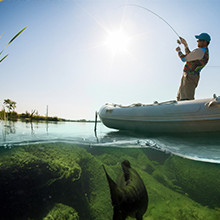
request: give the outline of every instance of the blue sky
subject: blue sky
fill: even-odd
[[[140,8],[124,5],[129,4],[136,4],[148,8],[162,17],[188,42],[190,49],[196,48],[196,40],[193,36],[205,31],[213,37],[210,46],[210,60],[207,66],[202,70],[199,85],[196,91],[196,99],[212,97],[214,93],[220,95],[219,81],[220,77],[220,30],[219,26],[220,14],[220,2],[216,0],[135,0],[85,0],[81,1],[69,0],[2,0],[0,4],[0,34],[5,33],[0,40],[0,50],[4,47],[13,36],[24,27],[29,26],[13,43],[6,48],[3,55],[10,54],[0,65],[1,84],[0,89],[0,104],[7,98],[17,102],[17,109],[19,113],[36,109],[41,115],[45,115],[47,104],[49,108],[49,115],[72,119],[93,119],[95,111],[99,109],[103,104],[108,103],[130,104],[135,103],[151,103],[155,101],[165,101],[175,99],[180,82],[184,63],[180,61],[175,50],[177,37],[167,24],[154,15]],[[113,52],[114,43],[106,46],[106,41],[112,33],[116,33],[121,29],[128,42],[122,51]]]

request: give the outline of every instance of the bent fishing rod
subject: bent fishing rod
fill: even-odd
[[[160,19],[169,26],[172,31],[176,34],[179,39],[177,41],[178,44],[181,44],[181,39],[182,39],[175,29],[163,18],[159,15],[153,11],[145,7],[139,5],[133,4],[126,4],[125,7],[129,6],[133,7],[137,7],[147,11],[151,13]],[[214,66],[207,66],[210,67],[220,68],[220,66],[218,65],[212,65]]]
[[[180,39],[181,41],[181,38],[179,34],[177,32],[166,20],[156,13],[149,9],[145,7],[139,5],[133,4],[126,4],[125,7],[129,6],[133,7],[137,7],[147,11],[151,13],[156,16],[168,25],[171,29],[177,36],[180,40],[176,41],[179,43],[177,44],[181,44]]]

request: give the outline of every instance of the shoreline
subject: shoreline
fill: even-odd
[[[86,123],[94,123],[97,121],[93,120],[86,120],[82,119],[78,120],[66,119],[58,118],[57,120],[52,118],[54,118],[55,117],[51,117],[52,119],[48,118],[50,119],[37,119],[31,118],[33,119],[27,118],[19,118],[5,119],[1,119],[0,117],[0,121],[6,121],[15,122],[19,121],[24,122],[71,122]],[[101,123],[100,119],[99,121],[98,119],[97,123]]]

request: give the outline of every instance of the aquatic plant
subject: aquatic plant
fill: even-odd
[[[5,47],[0,53],[0,56],[8,46],[22,33],[27,27],[27,26],[20,31],[9,41]],[[0,64],[6,57],[10,54],[7,54],[2,58],[0,60]],[[3,33],[0,37],[0,39],[3,35]]]
[[[54,205],[54,206],[47,215],[47,216],[42,219],[45,220],[75,220],[79,220],[79,217],[77,212],[72,207],[65,205],[61,203],[58,203]]]
[[[217,220],[220,213],[217,209],[210,209],[197,203],[188,197],[187,193],[183,192],[181,187],[177,185],[173,182],[167,177],[167,181],[171,184],[172,187],[161,182],[157,180],[153,174],[155,172],[157,172],[159,176],[164,176],[164,171],[162,168],[165,166],[166,162],[174,157],[164,154],[164,159],[159,159],[164,163],[159,163],[153,160],[149,160],[148,153],[150,153],[151,149],[124,149],[107,147],[103,147],[98,149],[93,147],[92,149],[88,148],[87,150],[92,153],[97,159],[101,160],[103,164],[108,167],[108,171],[109,175],[114,177],[115,180],[116,174],[120,171],[118,168],[119,163],[126,158],[129,160],[135,169],[139,173],[143,180],[148,191],[149,197],[149,205],[147,213],[144,215],[143,219],[150,220],[154,220],[163,219],[167,220],[174,219],[182,219],[189,220],[194,219],[201,220],[206,219],[213,220]],[[192,164],[186,162],[186,168],[188,163],[188,169],[191,169]],[[201,174],[206,169],[203,167],[204,170],[200,170]],[[146,172],[150,169],[150,173]],[[158,153],[155,150],[154,154]],[[165,176],[168,175],[166,171]],[[110,197],[110,191],[109,194]]]
[[[105,195],[107,187],[107,183],[103,181],[104,177],[104,173],[102,172],[101,163],[83,149],[72,145],[60,144],[56,146],[54,143],[48,145],[28,146],[12,150],[8,153],[1,155],[0,162],[0,191],[0,204],[5,203],[0,208],[6,218],[15,219],[13,216],[21,216],[24,218],[35,218],[46,214],[55,203],[62,201],[62,203],[72,207],[77,211],[82,219],[97,219],[99,215],[103,220],[106,216],[106,210],[111,214],[110,198]],[[27,204],[33,204],[28,208],[20,210]],[[109,208],[103,207],[109,200]],[[34,211],[31,207],[35,207]]]
[[[184,192],[186,192],[189,196],[189,197],[202,204],[213,208],[216,207],[220,207],[220,164],[205,163],[201,163],[203,162],[189,160],[175,156],[173,157],[167,160],[165,164],[165,169],[163,173],[169,178],[174,174],[176,175],[172,177],[174,180],[176,185],[180,186]]]
[[[166,182],[171,180],[170,169],[181,173],[181,165],[186,170],[190,169],[195,170],[199,167],[194,164],[179,158],[163,156],[166,158],[162,164],[148,158],[148,149],[123,149],[107,147],[79,147],[72,144],[58,143],[46,144],[29,145],[17,147],[7,150],[1,151],[0,158],[0,210],[2,219],[40,219],[47,218],[48,220],[55,216],[61,211],[60,216],[69,216],[65,219],[75,218],[97,220],[103,219],[108,220],[112,219],[112,207],[109,188],[102,165],[104,164],[110,176],[115,179],[121,169],[119,165],[121,161],[126,159],[130,161],[134,168],[140,175],[148,191],[149,199],[149,205],[148,210],[143,217],[144,220],[173,219],[180,219],[189,220],[193,219],[202,220],[217,220],[220,215],[220,210],[216,209],[212,209],[202,205],[189,197],[185,189],[181,186],[181,193],[163,182],[158,180],[156,176],[166,177]],[[202,169],[198,169],[198,175],[206,173],[206,166],[202,166]],[[178,176],[178,180],[171,183],[176,186],[181,181]],[[184,174],[182,178],[187,180],[187,174]]]

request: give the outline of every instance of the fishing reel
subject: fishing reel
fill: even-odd
[[[181,44],[181,42],[178,38],[177,42],[180,46]]]

